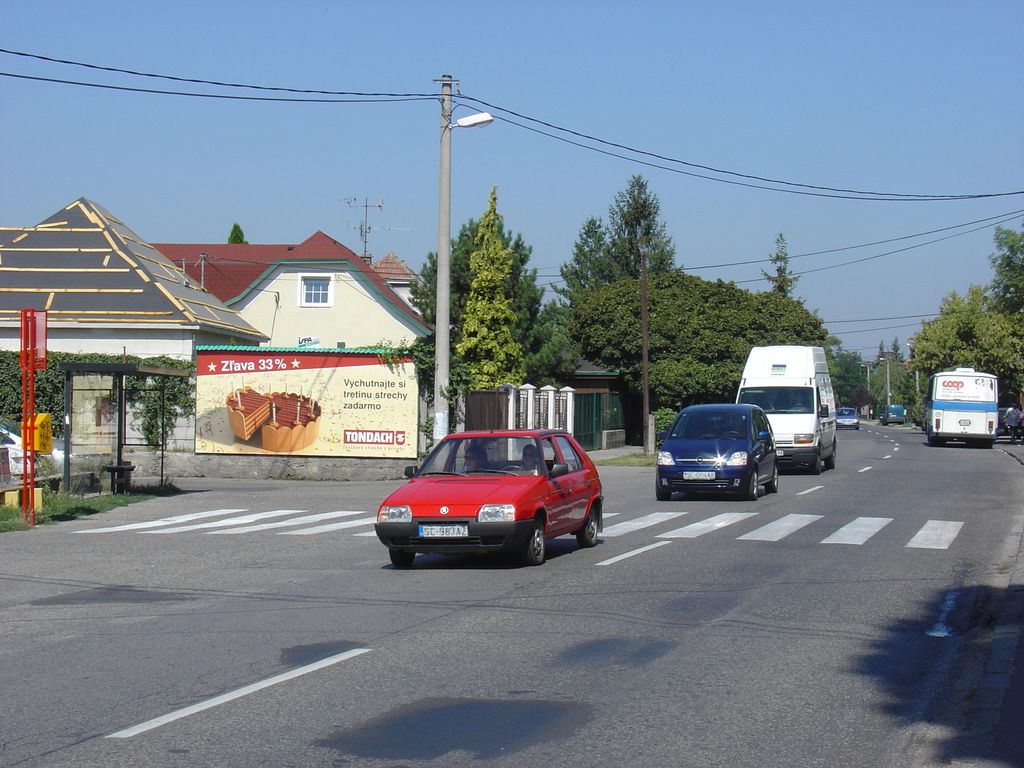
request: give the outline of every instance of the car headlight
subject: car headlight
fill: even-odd
[[[659,451],[657,457],[657,464],[665,466],[673,466],[675,463],[674,459],[671,453],[667,451]]]
[[[745,466],[748,462],[748,453],[744,451],[738,451],[730,454],[725,462],[726,466]]]
[[[478,513],[477,518],[479,522],[507,522],[514,521],[515,517],[515,506],[512,504],[485,504],[480,507]]]
[[[793,438],[794,444],[814,444],[815,440],[815,434],[795,434]]]
[[[412,512],[410,507],[406,505],[397,505],[395,506],[384,506],[380,507],[377,517],[377,522],[388,523],[386,522],[397,523],[407,523],[412,521]]]

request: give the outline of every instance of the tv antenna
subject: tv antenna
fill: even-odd
[[[363,220],[359,225],[360,237],[363,244],[363,250],[362,257],[365,262],[369,263],[368,240],[369,233],[375,229],[394,230],[406,230],[409,228],[399,227],[371,227],[368,222],[368,213],[370,208],[376,208],[382,211],[384,208],[384,201],[370,204],[365,196],[361,203],[356,196],[343,198],[350,208],[363,208]]]

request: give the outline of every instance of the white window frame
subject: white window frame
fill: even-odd
[[[300,273],[298,276],[298,290],[297,303],[299,307],[332,307],[334,304],[334,282],[333,275],[322,273]],[[327,281],[327,293],[326,300],[322,302],[311,302],[306,300],[306,288],[307,280]]]

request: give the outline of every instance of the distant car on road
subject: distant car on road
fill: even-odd
[[[756,405],[741,403],[692,405],[681,410],[670,429],[658,436],[663,440],[657,457],[655,488],[658,501],[668,501],[674,491],[727,493],[756,501],[761,484],[769,494],[778,492],[778,470],[775,441],[767,415]]]
[[[857,409],[852,407],[841,407],[836,409],[836,420],[837,428],[842,429],[854,429],[859,430],[860,426],[860,421]]]
[[[558,430],[468,431],[445,436],[419,466],[405,468],[410,481],[392,493],[379,507],[375,530],[396,568],[410,568],[417,553],[517,552],[528,566],[545,562],[546,539],[573,533],[580,547],[593,547],[602,528],[602,483],[592,460],[570,434]]]
[[[881,425],[886,426],[890,424],[904,424],[906,420],[905,406],[894,404],[886,406],[880,406],[878,410],[878,420]]]

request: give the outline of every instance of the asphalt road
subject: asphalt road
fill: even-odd
[[[126,507],[88,519],[0,536],[0,761],[2,766],[519,766],[871,767],[940,765],[979,758],[980,742],[964,722],[984,672],[984,662],[1021,527],[1024,472],[1001,450],[928,448],[919,432],[871,427],[841,434],[837,468],[820,475],[783,475],[779,493],[754,502],[706,499],[654,500],[652,470],[604,466],[606,524],[599,547],[580,551],[571,537],[550,542],[548,563],[528,569],[508,558],[419,556],[412,571],[394,571],[368,520],[394,483],[318,483],[194,480],[192,493]]]

